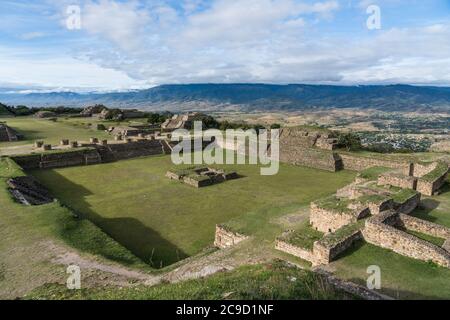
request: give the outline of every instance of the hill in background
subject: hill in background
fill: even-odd
[[[449,112],[450,108],[450,88],[444,87],[425,87],[404,85],[372,86],[343,86],[309,85],[227,84],[188,84],[186,85],[165,85],[143,90],[125,92],[80,94],[71,92],[38,93],[22,94],[0,94],[0,102],[11,104],[23,104],[36,107],[62,105],[76,107],[88,104],[102,103],[112,107],[122,107],[139,108],[145,110],[160,110],[179,111],[186,110],[219,111],[229,110],[244,111],[271,111],[275,110],[286,111],[306,110],[322,108],[351,108],[374,109],[386,111],[424,111],[437,110]]]

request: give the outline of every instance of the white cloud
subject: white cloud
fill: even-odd
[[[450,84],[450,22],[443,21],[426,23],[419,27],[392,28],[373,32],[362,30],[358,37],[345,33],[324,32],[316,21],[331,18],[342,10],[343,1],[328,0],[316,1],[288,0],[184,0],[176,6],[170,0],[138,1],[127,2],[108,0],[82,2],[83,44],[73,50],[75,59],[70,60],[75,67],[69,70],[60,60],[51,68],[49,58],[46,67],[60,70],[44,71],[44,68],[19,63],[20,77],[26,77],[26,67],[32,69],[32,79],[38,79],[39,75],[47,83],[61,76],[65,83],[77,83],[76,76],[68,77],[66,73],[80,68],[79,83],[100,83],[105,86],[136,86],[147,84],[215,82],[260,82],[283,83],[303,82],[359,84],[381,82],[397,82]],[[348,1],[353,10],[362,1]],[[389,0],[381,0],[376,3],[389,4]],[[366,17],[364,9],[361,13],[362,22]],[[9,75],[16,77],[9,69]],[[92,74],[92,81],[87,80]]]
[[[82,8],[82,27],[89,33],[103,38],[110,41],[117,46],[125,50],[134,50],[140,46],[142,39],[140,37],[150,20],[149,16],[145,10],[139,10],[138,3],[134,1],[126,3],[123,3],[110,0],[100,0],[100,2],[90,2]]]
[[[25,33],[21,35],[20,34],[20,39],[25,40],[31,40],[41,38],[46,36],[45,33],[41,32],[28,32],[30,33]]]

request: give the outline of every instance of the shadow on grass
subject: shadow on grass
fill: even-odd
[[[41,140],[47,138],[47,136],[43,135],[42,136],[42,132],[33,130],[27,130],[19,128],[14,128],[13,126],[13,129],[17,132],[22,135],[22,139],[21,137],[20,141],[28,141]]]
[[[103,217],[93,210],[88,202],[84,201],[86,197],[93,194],[82,186],[74,183],[53,170],[46,171],[46,179],[53,181],[53,185],[64,189],[63,194],[60,192],[47,186],[58,200],[65,206],[69,208],[81,218],[86,218],[96,225],[112,238],[125,247],[144,262],[150,265],[154,268],[162,268],[184,259],[189,256],[176,246],[167,240],[159,233],[143,224],[139,220],[132,218],[107,218]],[[115,257],[105,256],[110,259],[117,260]],[[64,238],[64,234],[60,235]]]
[[[450,193],[450,180],[447,180],[443,187],[442,187],[440,191],[440,195],[444,195],[445,194]]]
[[[422,200],[419,206],[416,210],[413,211],[411,215],[418,218],[431,222],[436,222],[438,219],[429,214],[440,206],[440,202],[434,199],[428,198]]]

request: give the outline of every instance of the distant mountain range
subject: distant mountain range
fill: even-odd
[[[425,111],[436,110],[450,112],[450,87],[431,87],[402,85],[346,86],[314,85],[304,85],[300,84],[284,85],[254,84],[188,84],[186,85],[163,85],[149,89],[125,92],[103,93],[90,93],[84,94],[69,92],[35,93],[23,94],[0,93],[0,102],[10,105],[17,105],[22,104],[32,107],[55,106],[63,105],[73,107],[87,106],[93,104],[103,104],[109,107],[134,108],[151,111],[159,110],[180,111],[194,110],[199,111],[223,111],[227,110],[246,111],[274,111],[278,110],[285,111],[306,110],[324,108],[354,108],[375,109],[387,111]]]

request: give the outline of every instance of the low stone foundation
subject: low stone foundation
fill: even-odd
[[[394,203],[394,208],[397,212],[401,213],[408,214],[414,211],[419,205],[421,201],[421,195],[420,193],[416,193],[416,194],[402,203]]]
[[[398,224],[399,217],[395,211],[388,211],[376,216],[375,216],[367,220],[363,233],[365,241],[374,245],[391,250],[399,254],[416,259],[424,261],[431,261],[441,266],[450,268],[450,254],[445,250],[428,242],[402,231],[397,229],[393,226]]]
[[[399,220],[397,226],[410,230],[437,237],[437,238],[450,239],[450,228],[420,219],[404,214],[399,214]]]
[[[299,258],[312,263],[314,265],[316,264],[316,260],[313,251],[302,248],[291,244],[282,240],[278,239],[277,238],[275,246],[275,249],[281,251]]]
[[[317,230],[324,233],[331,233],[336,231],[344,226],[355,223],[360,219],[366,216],[370,213],[368,207],[357,208],[352,211],[347,212],[340,212],[319,207],[316,203],[312,202],[310,209],[310,222],[313,227]]]
[[[217,225],[216,228],[215,238],[214,245],[215,246],[221,249],[223,249],[231,247],[249,238],[249,237],[229,230],[223,226]]]
[[[198,188],[200,188],[227,181],[228,180],[233,180],[239,178],[238,174],[235,172],[227,172],[223,170],[212,168],[205,167],[201,168],[194,167],[178,171],[174,170],[169,171],[166,173],[166,177],[172,180],[180,181],[188,185]]]
[[[329,241],[326,236],[321,240],[314,243],[314,247],[313,249],[315,262],[314,260],[314,265],[328,264],[341,254],[347,250],[357,241],[362,240],[362,232],[358,229],[350,233],[335,241]]]
[[[341,235],[329,234],[322,238],[321,240],[315,241],[311,250],[306,249],[288,242],[282,239],[276,239],[275,249],[289,254],[312,263],[313,266],[329,264],[331,262],[338,256],[349,248],[357,241],[362,240],[362,234],[359,228],[353,228],[354,224],[351,226],[345,226],[349,230],[344,229],[340,230],[342,233]]]
[[[433,181],[427,181],[421,178],[418,182],[417,187],[417,191],[427,196],[432,196],[436,194],[443,186],[446,183],[447,179],[447,174],[445,174]]]
[[[409,189],[416,190],[417,184],[417,178],[396,173],[390,172],[391,173],[386,173],[379,176],[378,181],[378,185],[384,186],[387,185],[397,187],[404,189]]]

